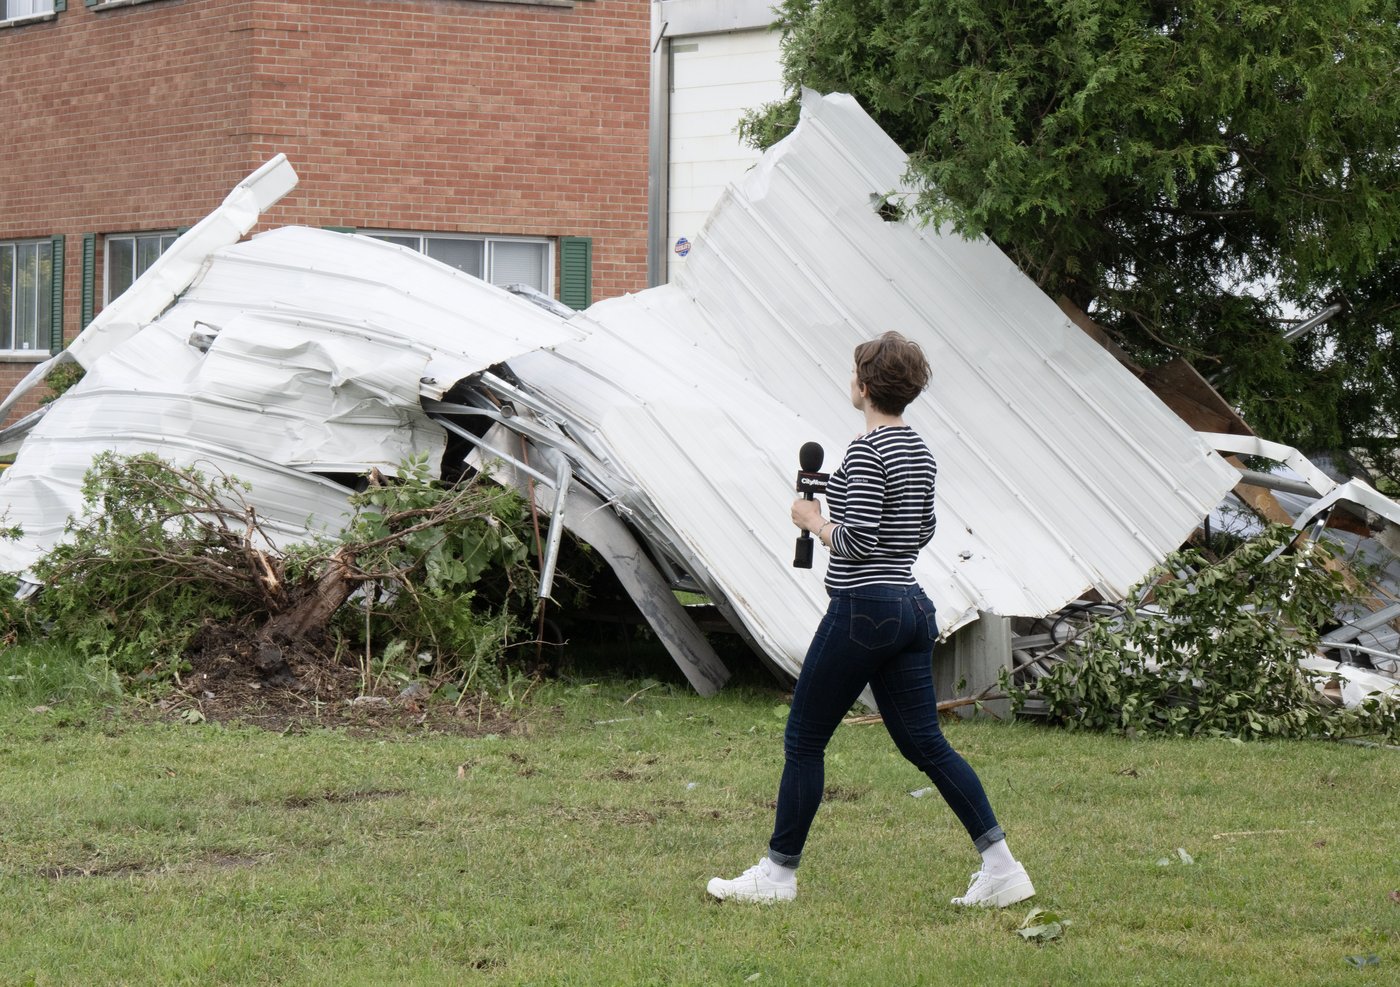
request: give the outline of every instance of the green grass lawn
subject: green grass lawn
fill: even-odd
[[[702,893],[709,876],[730,876],[756,861],[770,829],[785,707],[778,690],[749,685],[704,701],[678,685],[641,683],[550,684],[533,693],[521,733],[485,738],[400,734],[359,737],[328,731],[284,735],[62,706],[38,713],[12,699],[0,706],[0,984],[1095,984],[1400,984],[1400,753],[1339,744],[1146,741],[1068,734],[1025,723],[951,723],[948,734],[980,772],[1003,824],[1041,893],[1033,902],[1071,921],[1062,940],[1038,945],[1015,933],[1029,908],[970,913],[948,905],[977,864],[968,840],[939,798],[909,796],[929,783],[899,758],[879,725],[843,726],[828,753],[829,791],[804,859],[797,902],[774,906],[716,905]],[[1357,969],[1345,958],[1373,955],[1379,962]]]

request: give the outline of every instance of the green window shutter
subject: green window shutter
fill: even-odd
[[[90,7],[98,5],[101,0],[85,0],[86,6]]]
[[[576,310],[586,309],[591,304],[591,269],[592,237],[560,237],[560,280],[559,301]]]
[[[62,12],[66,10],[66,0],[55,0],[54,7],[54,12]]]
[[[187,225],[176,227],[175,233],[177,237],[181,236],[188,231],[191,227]]]
[[[95,257],[96,233],[85,233],[82,240],[81,300],[80,329],[84,328],[93,320],[95,297]]]
[[[356,232],[356,228],[352,226],[343,226],[327,225],[322,227],[322,229],[333,232],[346,233],[352,234]]]
[[[65,236],[61,235],[51,237],[51,310],[50,314],[51,352],[56,354],[62,350],[64,341],[63,332]]]

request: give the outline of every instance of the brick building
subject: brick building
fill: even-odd
[[[492,281],[527,281],[574,306],[647,287],[649,78],[652,59],[648,0],[0,0],[0,60],[9,89],[0,110],[0,394],[78,330],[157,256],[178,232],[212,210],[235,183],[279,151],[287,154],[302,181],[265,216],[262,228],[295,224],[341,228],[388,237]]]

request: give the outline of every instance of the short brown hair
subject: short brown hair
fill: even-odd
[[[885,414],[900,415],[911,401],[928,386],[930,375],[929,365],[920,346],[894,331],[888,331],[876,339],[859,344],[854,351],[855,370],[858,382],[865,386],[868,399],[876,410]]]

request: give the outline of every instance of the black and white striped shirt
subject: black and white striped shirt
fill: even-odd
[[[826,493],[829,518],[838,525],[831,530],[831,553],[825,581],[830,590],[882,584],[910,585],[916,581],[910,571],[920,549],[931,541],[935,527],[934,492],[937,470],[935,459],[921,438],[909,426],[881,426],[851,442],[840,465],[830,478]]]

